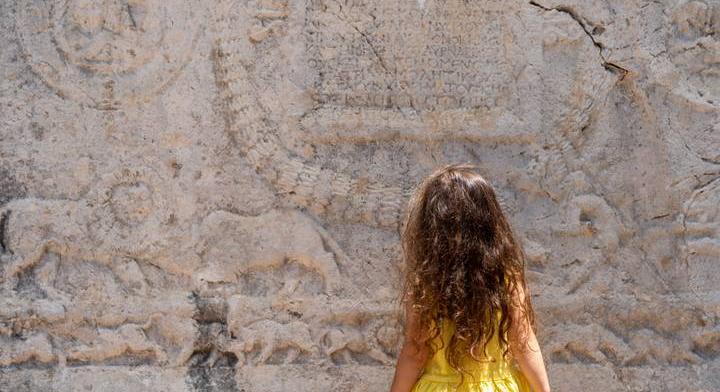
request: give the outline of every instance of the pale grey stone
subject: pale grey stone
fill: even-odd
[[[492,183],[528,255],[527,272],[538,317],[538,332],[554,391],[718,390],[720,383],[720,5],[714,1],[643,1],[533,0],[529,2],[444,0],[404,1],[363,0],[0,1],[0,391],[279,391],[286,390],[379,391],[389,387],[402,333],[398,311],[400,218],[413,185],[437,165],[473,161]]]

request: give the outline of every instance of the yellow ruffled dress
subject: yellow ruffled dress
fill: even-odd
[[[510,363],[502,359],[502,350],[497,331],[487,346],[487,359],[481,362],[473,359],[468,355],[462,362],[474,377],[474,380],[466,372],[463,384],[459,386],[460,376],[448,363],[446,357],[446,347],[454,332],[454,324],[450,321],[445,319],[441,328],[441,332],[435,339],[435,345],[442,346],[426,364],[423,373],[410,392],[494,392],[498,391],[509,392],[532,392],[527,380],[521,372],[514,361]],[[498,314],[498,323],[501,314]]]

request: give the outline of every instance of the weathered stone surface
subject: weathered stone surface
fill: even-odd
[[[411,186],[438,164],[475,161],[494,185],[529,256],[528,273],[539,317],[538,331],[555,391],[720,390],[720,4],[710,1],[490,1],[434,0],[395,2],[377,0],[135,1],[24,1],[0,3],[0,391],[171,391],[384,390],[390,382],[400,336],[395,297],[398,285],[398,222]]]

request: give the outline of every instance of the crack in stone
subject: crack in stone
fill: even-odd
[[[598,50],[598,54],[602,61],[601,62],[602,66],[607,70],[615,74],[620,74],[619,82],[620,80],[621,82],[630,71],[622,66],[607,59],[603,53],[604,46],[596,40],[592,33],[587,26],[587,22],[581,17],[572,8],[565,6],[551,7],[547,7],[533,0],[529,0],[529,4],[545,11],[552,11],[552,10],[566,14],[572,18],[582,29],[585,34],[591,41]]]
[[[357,33],[361,35],[363,39],[370,48],[373,54],[377,59],[379,64],[384,71],[390,74],[393,74],[387,67],[383,58],[367,34],[358,28],[355,24],[351,22],[346,18],[340,15],[341,13],[344,14],[341,2],[336,2],[339,8],[339,13],[332,12],[328,7],[324,11],[334,16],[357,32]]]
[[[367,187],[364,180],[347,176],[340,173],[333,173],[328,169],[310,164],[294,152],[284,147],[273,130],[276,126],[271,120],[268,107],[257,100],[251,92],[263,90],[253,77],[253,65],[247,54],[241,54],[242,48],[237,44],[246,38],[236,36],[228,22],[223,19],[220,29],[230,37],[218,39],[212,57],[214,64],[215,83],[220,94],[219,103],[223,110],[223,116],[229,148],[225,151],[239,150],[257,174],[269,181],[277,195],[290,195],[297,198],[291,202],[307,207],[311,205],[319,209],[319,213],[331,212],[347,218],[383,226],[397,226],[401,197],[410,197],[411,190],[398,187],[391,187],[383,183],[372,181]],[[342,16],[329,10],[323,10],[342,22],[352,25]]]
[[[8,246],[6,238],[7,238],[7,229],[9,218],[11,211],[8,210],[0,214],[0,250],[4,253],[8,252]]]
[[[378,63],[387,75],[392,75],[393,79],[385,83],[386,90],[392,93],[392,88],[393,84],[398,85],[399,80],[397,64],[394,66],[392,70],[388,67],[383,57],[377,49],[370,36],[358,28],[354,23],[350,22],[347,18],[340,15],[341,14],[346,15],[343,9],[343,4],[338,1],[334,1],[338,6],[339,13],[332,12],[327,6],[323,11],[335,16],[339,20],[348,25],[360,35],[368,46],[378,61]],[[415,104],[415,100],[412,94],[408,94],[409,105],[415,115],[420,115],[420,112]],[[393,107],[399,112],[405,115],[405,114],[398,104]],[[367,14],[373,18],[373,22],[377,21],[377,16],[372,13]],[[402,91],[406,93],[406,87],[398,86]]]
[[[623,81],[630,71],[626,68],[614,62],[607,59],[603,53],[604,46],[596,40],[594,36],[587,26],[588,22],[578,15],[576,11],[567,6],[547,7],[533,0],[529,0],[529,4],[545,11],[550,11],[552,10],[566,14],[572,18],[582,29],[585,34],[591,41],[598,51],[602,66],[608,71],[620,75],[618,82]],[[645,264],[656,276],[664,289],[666,294],[668,294],[678,302],[688,307],[692,310],[700,313],[704,319],[711,317],[703,308],[692,303],[674,291],[669,283],[659,270],[647,259],[648,255],[642,246],[638,248],[642,254],[641,259],[641,263]],[[690,286],[688,288],[688,293],[699,301],[702,301],[702,297]],[[686,220],[686,214],[684,210],[681,221],[683,235],[687,232]],[[614,363],[610,368],[620,380],[623,380],[622,374]],[[696,185],[694,189],[707,185],[719,177],[715,177],[709,181]],[[712,159],[704,157],[699,158],[708,163],[715,164],[719,163]],[[686,268],[689,268],[689,262],[687,254],[682,258]],[[683,238],[683,243],[687,246],[687,238]],[[587,126],[587,125],[582,128],[581,133]],[[624,390],[629,390],[626,385]],[[660,216],[667,216],[668,214]]]
[[[343,10],[343,5],[338,1],[336,1],[339,13],[332,12],[328,7],[324,11],[334,16],[357,32],[362,37],[364,42],[368,45],[373,54],[377,58],[379,66],[389,75],[393,75],[393,80],[385,82],[385,87],[387,91],[392,92],[392,84],[398,81],[397,65],[392,72],[387,66],[384,59],[373,43],[368,34],[359,29],[355,24],[351,22],[346,18],[341,16],[340,14],[345,14]],[[410,99],[410,105],[417,115],[418,111],[415,106],[412,97]],[[403,112],[397,104],[394,109]],[[371,13],[370,15],[375,21],[377,17]]]

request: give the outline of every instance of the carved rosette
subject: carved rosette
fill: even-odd
[[[102,179],[97,192],[90,201],[94,206],[94,220],[90,225],[90,232],[96,242],[111,247],[114,252],[132,257],[138,257],[146,255],[157,249],[161,249],[161,240],[165,225],[175,218],[166,199],[161,192],[161,177],[153,170],[146,167],[139,168],[125,168]]]

